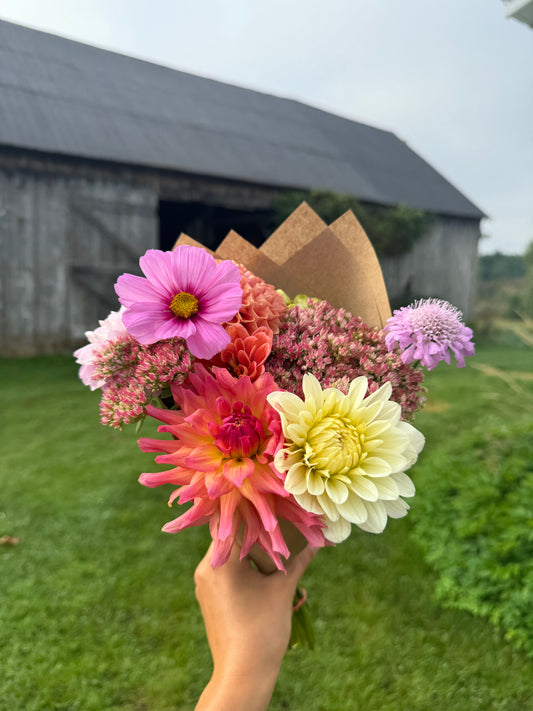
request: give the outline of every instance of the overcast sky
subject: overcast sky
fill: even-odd
[[[506,17],[502,0],[296,0],[11,0],[0,0],[1,18],[211,78],[299,100],[355,120],[392,131],[447,178],[491,218],[482,224],[481,252],[521,253],[533,237],[533,28]]]

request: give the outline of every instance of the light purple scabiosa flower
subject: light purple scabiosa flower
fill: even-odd
[[[410,363],[417,360],[430,371],[442,360],[450,364],[450,351],[454,354],[458,367],[465,367],[465,356],[474,355],[475,349],[472,341],[473,331],[462,323],[462,312],[444,300],[424,299],[394,311],[393,316],[388,319],[385,329],[387,349],[393,350],[397,345],[402,351],[401,358],[404,363]]]
[[[145,278],[128,274],[121,275],[114,287],[120,301],[125,308],[123,321],[130,335],[143,345],[149,345],[161,340],[178,337],[185,339],[187,347],[193,356],[203,359],[209,359],[220,352],[231,340],[222,325],[236,314],[242,303],[241,275],[237,265],[230,261],[218,262],[203,249],[181,244],[172,253],[149,249],[139,262]]]

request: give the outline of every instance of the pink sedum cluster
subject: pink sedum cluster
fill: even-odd
[[[393,388],[392,400],[401,406],[403,419],[411,419],[425,401],[425,390],[422,385],[423,371],[405,364],[398,353],[389,353],[383,333],[377,329],[368,326],[360,319],[341,309],[336,309],[327,302],[308,299],[306,307],[292,306],[283,321],[278,335],[274,337],[272,351],[267,363],[267,369],[273,376],[280,388],[302,396],[302,377],[307,373],[313,374],[320,382],[323,387],[335,387],[346,394],[352,381],[363,374],[369,380],[368,393],[374,392],[387,381]]]
[[[193,366],[193,360],[182,339],[172,339],[144,347],[129,335],[125,338],[109,342],[99,353],[94,362],[95,374],[103,382],[100,409],[102,424],[119,428],[143,418],[148,402],[169,390],[171,383],[183,383]]]
[[[186,386],[172,386],[172,392],[180,409],[176,411],[147,407],[148,414],[166,423],[158,429],[173,436],[172,440],[142,439],[138,443],[144,452],[163,452],[155,461],[172,466],[168,471],[141,474],[140,483],[150,487],[173,483],[179,487],[171,494],[169,504],[177,498],[180,504],[194,503],[185,513],[164,526],[163,531],[174,533],[187,527],[208,523],[214,543],[211,565],[216,568],[228,559],[239,530],[243,526],[241,558],[246,556],[254,544],[258,544],[271,558],[279,570],[285,570],[281,557],[289,557],[289,551],[280,530],[278,519],[287,519],[300,531],[312,546],[324,546],[323,523],[319,517],[304,510],[284,487],[284,478],[273,464],[274,456],[284,443],[280,417],[267,401],[267,395],[279,389],[268,373],[253,382],[246,375],[235,379],[227,370],[215,368],[211,374],[201,365],[197,365]]]

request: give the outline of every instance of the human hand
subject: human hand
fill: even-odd
[[[238,548],[234,547],[227,563],[215,569],[210,566],[211,547],[195,571],[196,594],[203,616],[214,665],[213,675],[196,708],[213,710],[224,709],[253,711],[267,708],[290,637],[293,598],[298,581],[317,551],[307,547],[286,564],[287,573],[276,572],[266,576],[255,570],[247,559],[240,561]]]

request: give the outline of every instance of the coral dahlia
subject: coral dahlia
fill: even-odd
[[[177,498],[180,504],[193,502],[192,508],[163,527],[164,531],[174,533],[187,527],[208,523],[214,543],[211,564],[215,567],[224,563],[228,558],[240,527],[244,529],[241,557],[245,557],[256,543],[269,555],[278,569],[285,570],[280,556],[288,557],[289,551],[280,530],[278,518],[289,520],[315,548],[324,545],[323,524],[317,516],[302,509],[284,487],[282,476],[273,463],[276,452],[283,444],[283,436],[279,414],[267,403],[267,396],[278,388],[268,373],[254,382],[246,375],[236,379],[224,369],[214,368],[211,374],[200,363],[192,373],[187,387],[173,387],[172,391],[180,411],[162,410],[149,406],[146,413],[165,423],[159,430],[173,435],[173,440],[141,439],[138,443],[144,452],[163,452],[155,461],[173,466],[168,471],[142,474],[139,481],[150,487],[168,483],[180,486],[170,497],[170,502]]]

